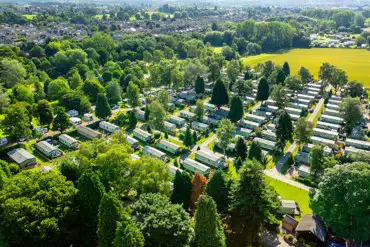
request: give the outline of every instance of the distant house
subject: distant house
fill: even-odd
[[[81,135],[89,139],[98,138],[99,138],[103,135],[101,133],[90,128],[85,126],[78,126],[77,128],[77,132]]]
[[[195,159],[201,162],[217,169],[221,169],[225,167],[225,160],[223,157],[216,153],[209,151],[204,150],[200,150],[195,153]]]
[[[153,158],[155,158],[164,161],[165,163],[168,159],[165,153],[155,148],[148,146],[146,146],[142,148],[142,152],[143,154]]]
[[[209,125],[199,122],[195,121],[194,120],[191,124],[191,128],[197,131],[204,132],[206,132],[208,130],[209,126]]]
[[[171,115],[168,121],[175,124],[180,127],[184,126],[186,122],[186,120],[180,117],[173,115],[172,117]]]
[[[182,151],[181,147],[173,143],[163,139],[160,139],[156,144],[157,147],[161,149],[171,153],[174,154],[180,153]]]
[[[142,141],[149,143],[151,143],[153,139],[152,135],[148,132],[138,128],[136,128],[135,130],[134,128],[133,134],[135,137]]]
[[[115,133],[120,131],[120,127],[111,123],[110,123],[106,121],[102,121],[99,123],[99,127],[104,130],[111,133]]]
[[[54,158],[58,157],[62,155],[62,152],[56,147],[45,141],[41,141],[35,144],[36,149],[42,153],[49,158]]]
[[[73,149],[77,149],[79,144],[79,142],[77,140],[66,134],[61,134],[58,139],[59,139],[59,143],[60,142],[69,148]]]
[[[170,133],[175,133],[176,131],[176,125],[172,123],[165,121],[164,123],[164,127],[165,131],[169,132]]]
[[[69,110],[67,113],[68,116],[71,117],[76,117],[80,114],[79,113],[77,110],[71,109],[73,110]]]
[[[316,215],[310,215],[304,215],[301,219],[296,228],[296,234],[297,238],[303,238],[307,241],[311,241],[316,243],[319,246],[324,246],[324,243],[326,239],[327,233],[326,227],[325,226],[321,219]]]
[[[8,156],[23,169],[25,168],[32,167],[35,165],[36,165],[36,157],[34,156],[23,148],[18,148],[12,150],[7,153]]]
[[[82,120],[80,118],[76,117],[70,117],[70,119],[69,120],[72,125],[76,126],[81,124],[82,122]]]
[[[88,113],[85,113],[83,117],[84,120],[90,122],[88,121],[93,121],[94,119],[93,115]]]
[[[211,168],[201,163],[191,159],[187,158],[187,160],[186,158],[182,164],[186,170],[188,170],[195,173],[198,173],[202,175],[206,175],[210,173],[211,169]]]

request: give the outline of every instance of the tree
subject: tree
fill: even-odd
[[[253,141],[249,149],[248,155],[248,159],[250,160],[254,160],[254,159],[259,162],[263,161],[262,160],[262,150],[259,144]]]
[[[312,124],[309,122],[303,117],[300,117],[296,123],[294,131],[294,138],[297,142],[299,146],[304,143],[308,143],[310,141],[310,137],[311,137],[313,133],[312,128]]]
[[[10,88],[13,86],[17,83],[22,83],[27,74],[26,70],[22,64],[17,60],[13,59],[5,58],[1,60],[0,67],[0,82],[5,84],[6,88]]]
[[[48,84],[48,90],[47,94],[49,99],[54,100],[58,100],[64,94],[69,90],[69,85],[67,80],[61,77],[57,79],[52,81]]]
[[[196,94],[200,95],[204,94],[205,90],[205,86],[204,79],[198,75],[198,76],[195,82],[195,90]]]
[[[245,160],[247,157],[247,145],[245,141],[242,137],[239,137],[236,143],[236,146],[235,146],[237,157],[239,157],[243,160]]]
[[[96,102],[98,94],[104,92],[104,89],[99,82],[100,81],[89,79],[88,79],[83,83],[82,88],[82,89],[84,93],[89,99],[92,102]]]
[[[352,81],[348,83],[346,88],[344,89],[344,93],[346,96],[354,98],[357,97],[361,98],[363,95],[365,91],[362,83],[360,82],[354,81]]]
[[[77,197],[77,201],[80,209],[80,213],[84,224],[86,229],[86,235],[84,236],[86,243],[93,244],[96,240],[96,233],[97,229],[99,208],[100,204],[105,192],[103,184],[100,181],[98,176],[91,171],[87,170],[81,176],[77,182],[77,190],[78,188]]]
[[[194,246],[199,247],[213,247],[215,246],[226,247],[225,241],[225,237],[223,227],[219,216],[217,212],[216,205],[212,197],[206,195],[202,195],[196,204],[197,208],[195,214],[195,224],[194,228],[195,232]]]
[[[66,110],[62,107],[58,107],[55,112],[55,115],[53,123],[53,130],[58,130],[63,131],[65,130],[70,126],[70,122],[69,117],[65,111]]]
[[[276,126],[276,132],[277,144],[280,149],[283,150],[285,146],[287,141],[292,141],[293,139],[293,126],[292,121],[289,114],[284,110],[280,115]]]
[[[293,90],[299,90],[303,89],[304,85],[304,83],[302,81],[300,76],[298,75],[291,75],[293,76],[288,76],[285,81],[285,85],[289,88]]]
[[[33,93],[31,88],[28,86],[21,84],[16,84],[13,88],[13,94],[14,98],[18,101],[23,101],[28,103],[31,104],[34,102],[34,93]]]
[[[298,73],[298,74],[301,78],[301,79],[304,84],[309,83],[313,81],[313,76],[308,69],[302,66],[299,70]]]
[[[100,92],[97,96],[96,106],[95,110],[95,114],[98,118],[102,118],[104,119],[110,116],[111,114],[111,109],[107,98],[105,94],[101,93]]]
[[[110,81],[107,87],[107,97],[109,101],[111,104],[115,104],[120,101],[121,101],[122,97],[121,98],[122,93],[122,89],[118,82],[114,81]]]
[[[121,220],[122,215],[123,211],[121,203],[116,196],[112,193],[105,193],[101,199],[99,207],[98,218],[98,222],[97,233],[99,241],[99,246],[112,246],[113,241],[115,237],[115,231],[117,227],[117,222]]]
[[[276,82],[279,84],[284,84],[284,82],[286,78],[285,72],[284,71],[279,69],[278,72],[276,79]]]
[[[135,111],[131,110],[133,111],[130,111],[128,121],[129,119],[129,129],[133,129],[136,128],[137,123],[138,121]]]
[[[337,68],[334,68],[334,70],[332,72],[331,84],[336,88],[339,86],[341,86],[345,85],[348,81],[348,77],[345,71],[342,70]]]
[[[220,121],[220,125],[218,129],[217,130],[216,134],[220,143],[220,145],[224,151],[225,152],[235,130],[235,127],[233,123],[228,119],[223,119]]]
[[[228,189],[226,178],[224,173],[220,170],[216,170],[212,175],[209,180],[206,187],[205,193],[211,197],[215,202],[217,206],[217,211],[220,213],[226,213],[228,209],[229,195],[229,187]]]
[[[234,123],[235,123],[244,117],[244,110],[243,103],[242,99],[238,96],[234,96],[231,101],[230,110],[228,116],[229,119]]]
[[[183,143],[186,147],[190,148],[195,142],[193,139],[192,135],[191,134],[190,128],[188,125],[184,136]]]
[[[29,51],[29,55],[32,57],[35,57],[40,58],[45,56],[45,53],[43,48],[38,45],[36,45]]]
[[[253,84],[252,80],[249,79],[245,81],[241,79],[238,79],[232,86],[232,91],[236,93],[240,96],[244,96],[248,95],[252,92],[253,88]]]
[[[290,67],[288,63],[289,62],[284,62],[283,67],[283,72],[284,72],[286,76],[290,76]]]
[[[164,130],[164,124],[166,116],[166,112],[164,108],[160,102],[156,100],[149,105],[150,110],[149,113],[149,123],[154,129],[162,131]]]
[[[196,172],[192,180],[192,188],[190,200],[190,209],[193,210],[195,209],[195,204],[200,196],[202,195],[205,190],[207,182],[207,178],[197,173]]]
[[[311,174],[313,181],[319,181],[320,178],[323,174],[326,167],[325,168],[325,163],[324,150],[322,146],[321,145],[317,145],[312,148],[312,149],[309,156],[309,163],[311,171]]]
[[[171,202],[175,204],[181,204],[185,210],[189,210],[191,192],[192,188],[192,184],[190,175],[186,172],[181,172],[177,169],[173,183],[173,192],[171,198]]]
[[[135,222],[143,234],[145,239],[145,246],[151,246],[149,247],[160,246],[166,247],[175,246],[185,246],[189,245],[194,236],[194,232],[191,226],[191,219],[188,213],[183,209],[181,205],[175,204],[171,204],[169,200],[166,196],[158,194],[149,193],[141,195],[139,200],[132,205],[132,217]]]
[[[65,243],[66,228],[68,228],[67,221],[71,213],[76,192],[72,182],[66,180],[60,173],[53,171],[47,173],[43,173],[31,171],[23,171],[17,175],[10,177],[4,187],[0,190],[1,228],[2,232],[8,237],[9,244],[13,246],[24,246],[26,242],[28,246],[44,246],[51,245],[56,246],[63,242],[70,246],[71,243]]]
[[[140,96],[140,90],[138,86],[132,82],[130,82],[127,88],[126,95],[128,102],[131,107],[135,108],[141,105]]]
[[[74,91],[71,90],[66,93],[60,98],[59,103],[62,106],[66,109],[69,110],[73,109],[77,110],[80,114],[86,113],[90,111],[91,105],[88,99],[82,92]]]
[[[227,71],[226,71],[230,82],[234,83],[237,79],[239,74],[240,68],[240,66],[238,60],[232,59],[234,60],[231,60],[227,68]]]
[[[340,106],[340,111],[342,115],[345,122],[345,126],[348,134],[351,132],[353,127],[361,120],[362,120],[363,116],[360,99],[358,98],[352,98],[346,97],[343,101]]]
[[[223,80],[218,79],[215,84],[212,92],[212,96],[210,102],[211,103],[217,106],[218,108],[229,103],[229,98],[227,90],[225,84],[221,81]]]
[[[157,98],[157,100],[161,103],[164,109],[167,110],[168,106],[169,101],[170,103],[171,97],[170,98],[169,94],[167,90],[162,90],[158,93]]]
[[[220,68],[218,64],[216,63],[218,62],[214,62],[209,65],[210,74],[209,77],[210,81],[217,81],[220,77]]]
[[[7,108],[5,112],[5,117],[1,122],[1,126],[4,133],[5,134],[13,137],[18,141],[22,139],[26,139],[30,137],[32,133],[30,127],[30,120],[29,115],[30,115],[24,105],[17,103],[19,104],[14,104]]]
[[[7,92],[2,92],[1,87],[0,88],[0,113],[4,113],[3,112],[5,109],[6,108],[10,105],[11,99],[10,101],[9,93]]]
[[[144,237],[142,233],[138,227],[134,222],[129,222],[124,228],[124,224],[120,222],[117,222],[117,227],[114,241],[113,246],[116,247],[124,247],[122,246],[131,247],[144,247]]]
[[[231,216],[226,231],[230,233],[228,246],[244,246],[249,244],[252,246],[259,246],[258,240],[258,236],[262,229],[262,227],[272,226],[273,225],[276,227],[279,223],[276,217],[277,211],[280,206],[280,201],[276,192],[273,188],[268,185],[265,179],[262,166],[259,162],[247,160],[239,171],[239,178],[231,185],[230,200],[230,206],[229,208]]]
[[[264,101],[268,99],[269,95],[269,85],[267,81],[263,76],[259,81],[257,90],[256,99],[258,101]]]
[[[368,163],[355,162],[336,166],[333,168],[326,169],[324,174],[320,181],[317,192],[311,201],[311,206],[315,214],[318,214],[325,222],[332,231],[346,239],[354,240],[359,243],[368,241],[370,238],[370,226],[366,223],[370,221],[369,197],[370,199],[369,189],[370,167]]]
[[[273,99],[276,103],[276,104],[279,109],[283,109],[286,105],[288,101],[288,97],[284,87],[282,85],[279,85],[275,86],[271,93],[271,99]]]
[[[198,121],[202,121],[202,119],[204,115],[204,111],[205,111],[203,102],[201,100],[197,100],[196,104],[196,108],[195,111],[196,117]]]
[[[318,75],[319,75],[319,78],[325,81],[329,81],[330,82],[332,78],[333,71],[335,68],[336,67],[328,63],[323,63],[320,67]]]
[[[37,104],[36,110],[36,114],[39,116],[40,122],[43,125],[49,125],[52,123],[53,119],[53,113],[52,108],[50,104],[47,100],[40,100]]]

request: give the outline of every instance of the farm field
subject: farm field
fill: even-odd
[[[293,49],[286,52],[271,54],[264,54],[242,58],[244,64],[254,67],[256,64],[270,60],[281,65],[288,60],[292,73],[297,73],[300,67],[303,66],[307,67],[317,79],[319,69],[322,63],[328,62],[346,71],[350,80],[356,80],[364,83],[367,88],[370,88],[370,51],[363,49],[315,48],[310,49]]]
[[[33,20],[33,18],[37,15],[33,14],[26,14],[22,16],[24,17],[28,20]]]

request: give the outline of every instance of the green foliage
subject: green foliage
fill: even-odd
[[[5,58],[6,59],[1,60],[0,65],[1,69],[0,70],[0,82],[5,84],[6,88],[10,88],[13,86],[17,83],[22,83],[27,74],[26,70],[22,64],[17,60]]]
[[[234,96],[231,101],[230,110],[228,117],[233,123],[235,123],[244,117],[244,110],[243,103],[242,99],[238,96]]]
[[[118,82],[114,81],[111,81],[108,85],[106,90],[107,92],[107,97],[109,101],[111,104],[115,104],[119,101],[121,101],[122,97],[121,98],[122,93],[122,89]]]
[[[196,94],[204,94],[205,90],[205,85],[203,77],[202,79],[198,74],[198,76],[195,82],[195,90]]]
[[[269,85],[267,81],[263,76],[259,81],[257,90],[256,99],[258,101],[264,101],[268,99],[269,95]]]
[[[292,141],[293,139],[293,126],[292,121],[289,114],[284,110],[280,115],[277,122],[276,126],[276,130],[277,144],[281,151],[282,150],[283,150],[287,141]]]
[[[13,88],[13,95],[17,101],[23,101],[28,103],[31,104],[34,102],[34,95],[31,88],[28,86],[21,84],[16,84]]]
[[[128,118],[129,124],[128,128],[131,129],[137,128],[136,127],[138,120],[134,111],[130,111]]]
[[[276,104],[279,109],[283,109],[286,105],[288,101],[288,97],[286,92],[283,86],[282,85],[279,85],[275,86],[271,93],[271,100],[272,98],[275,102],[276,100]]]
[[[198,121],[202,121],[202,119],[204,115],[205,110],[204,107],[205,109],[203,102],[200,100],[199,99],[196,103],[196,107],[195,111],[196,117]]]
[[[71,90],[64,94],[59,100],[59,104],[63,107],[68,110],[74,109],[78,111],[80,115],[89,112],[91,107],[91,105],[88,98],[80,92]]]
[[[69,90],[69,86],[68,81],[61,77],[52,81],[48,84],[48,90],[47,94],[49,99],[53,100],[57,100],[58,99]]]
[[[236,143],[235,150],[236,148],[236,153],[237,157],[239,157],[243,160],[245,160],[247,157],[247,145],[245,141],[242,137],[239,137]]]
[[[308,83],[313,81],[313,76],[308,69],[302,66],[299,70],[298,73],[301,78],[302,82],[304,83]]]
[[[74,157],[66,156],[65,155],[58,163],[59,169],[62,175],[66,177],[66,179],[73,182],[74,183],[77,181],[81,174],[79,168],[74,159]]]
[[[164,124],[166,116],[166,112],[163,106],[159,101],[155,100],[149,106],[149,122],[152,127],[157,130],[163,131],[164,129]]]
[[[331,162],[324,155],[324,151],[323,146],[319,145],[315,145],[312,149],[309,156],[309,163],[311,171],[312,180],[316,182],[320,181],[325,169],[331,166]]]
[[[128,102],[128,104],[134,108],[135,108],[141,105],[141,102],[139,98],[140,90],[138,86],[132,82],[130,82],[127,88],[126,95]]]
[[[235,125],[228,119],[225,119],[221,120],[219,127],[217,130],[216,134],[221,147],[224,151],[225,152],[229,143],[230,143],[232,136],[235,130]]]
[[[185,146],[190,148],[194,143],[194,142],[193,138],[191,134],[190,128],[188,125],[187,127],[183,141],[183,143]]]
[[[117,222],[117,226],[116,233],[113,245],[115,247],[144,247],[144,237],[142,233],[138,227],[134,222],[129,222],[125,227],[123,223]]]
[[[85,94],[89,99],[92,102],[96,102],[98,94],[104,92],[104,88],[101,85],[97,80],[87,79],[84,83],[83,82],[82,89]]]
[[[262,150],[259,144],[255,142],[252,142],[250,147],[249,150],[248,155],[248,159],[253,160],[255,160],[259,162],[262,162]]]
[[[208,195],[214,200],[217,206],[217,211],[220,213],[226,213],[228,209],[229,195],[229,187],[228,189],[226,178],[224,174],[221,170],[216,170],[210,178],[207,184],[207,186],[205,192]]]
[[[171,198],[171,202],[174,204],[181,204],[185,210],[189,209],[190,202],[190,198],[192,186],[191,179],[190,175],[186,172],[184,172],[176,171],[175,177],[173,183],[173,192]]]
[[[290,76],[290,67],[288,62],[284,62],[283,67],[283,72],[284,72],[286,76]]]
[[[32,133],[30,127],[30,120],[29,116],[30,114],[26,108],[21,104],[14,104],[9,107],[5,112],[5,117],[1,122],[1,126],[3,130],[4,134],[14,137],[17,141],[21,139],[26,139],[30,137]]]
[[[363,83],[355,81],[352,81],[348,83],[346,88],[344,89],[344,93],[346,96],[354,98],[357,97],[361,98],[365,92],[363,85]]]
[[[210,102],[218,107],[222,106],[223,105],[227,105],[229,101],[229,98],[227,90],[225,84],[221,81],[223,80],[218,79],[215,84],[212,92],[212,96]]]
[[[292,76],[288,76],[285,81],[285,85],[289,88],[293,90],[299,90],[303,89],[304,85],[300,76],[298,75],[290,75]]]
[[[43,125],[48,125],[52,123],[53,119],[53,113],[52,108],[50,104],[47,100],[41,100],[37,103],[36,110],[36,114],[39,116],[40,122]]]
[[[95,114],[97,117],[105,119],[111,115],[111,110],[110,106],[108,102],[108,100],[105,94],[101,93],[99,93],[97,97],[95,112]]]
[[[311,137],[313,133],[312,128],[312,124],[307,121],[306,120],[304,117],[300,117],[296,123],[294,131],[294,138],[297,142],[300,145],[304,143],[308,143],[310,141],[310,137]]]
[[[195,221],[195,228],[194,226],[195,233],[194,246],[201,247],[213,247],[215,246],[226,247],[225,241],[225,237],[223,227],[219,216],[216,209],[216,204],[210,196],[205,195],[200,197],[200,198],[196,204]]]
[[[352,98],[346,97],[343,101],[340,106],[340,111],[342,115],[345,122],[345,126],[347,131],[347,133],[351,133],[353,127],[361,120],[362,120],[363,116],[360,99],[358,98]]]
[[[71,125],[70,122],[69,117],[65,111],[66,110],[62,107],[58,107],[55,112],[55,117],[53,123],[53,129],[56,130],[64,131],[65,130]]]

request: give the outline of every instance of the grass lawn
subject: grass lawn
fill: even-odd
[[[21,16],[25,17],[27,20],[33,20],[33,18],[37,15],[33,14],[26,14]]]
[[[307,214],[311,214],[312,212],[311,208],[309,206],[309,192],[295,187],[293,186],[272,178],[265,176],[266,180],[269,182],[272,187],[274,187],[277,192],[281,197],[283,199],[289,200],[293,200],[298,203],[299,206],[301,210],[301,215]]]
[[[222,47],[214,47],[212,46],[211,48],[215,54],[218,54],[222,53]]]
[[[350,80],[356,80],[364,83],[367,88],[370,88],[370,65],[370,52],[364,49],[326,48],[314,48],[310,49],[294,49],[284,52],[272,54],[264,54],[242,58],[244,63],[252,67],[259,63],[269,60],[281,65],[288,60],[292,73],[297,73],[300,67],[304,66],[309,69],[317,79],[319,69],[323,62],[328,62],[346,71]]]

